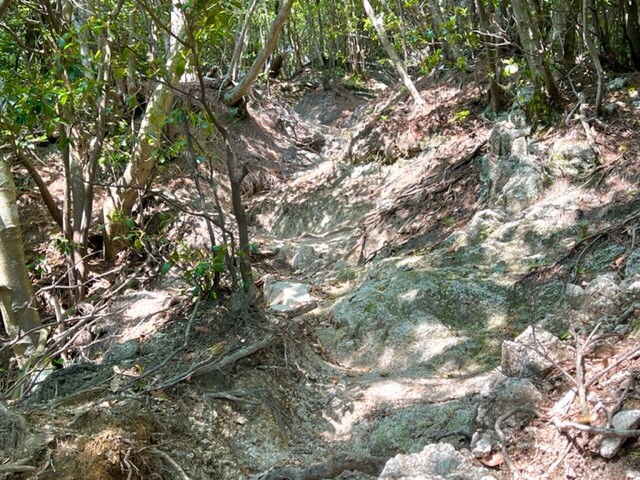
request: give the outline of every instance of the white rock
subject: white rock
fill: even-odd
[[[640,410],[627,410],[618,412],[614,417],[612,423],[613,428],[624,430],[632,430],[637,428],[640,424]],[[605,458],[610,458],[614,457],[622,445],[627,439],[629,437],[605,437],[602,441],[600,447],[600,455]]]
[[[270,309],[281,312],[287,312],[295,310],[307,304],[314,303],[315,299],[310,292],[311,287],[306,284],[296,282],[282,281],[275,281],[272,277],[268,277],[265,281],[264,294]]]

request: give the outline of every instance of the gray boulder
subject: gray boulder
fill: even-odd
[[[503,374],[509,377],[528,377],[537,375],[546,369],[553,366],[553,360],[556,361],[562,357],[563,351],[563,346],[561,341],[552,334],[544,330],[536,331],[530,326],[513,341],[505,341],[502,346],[501,369]]]
[[[474,464],[471,454],[466,450],[457,451],[449,444],[445,443],[427,444],[420,453],[408,455],[398,455],[389,460],[378,480],[495,480],[499,477],[489,470]]]

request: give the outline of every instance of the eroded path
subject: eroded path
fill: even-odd
[[[560,335],[579,324],[582,335],[606,315],[605,331],[623,335],[634,313],[631,291],[634,275],[640,275],[640,257],[624,232],[637,219],[638,199],[628,198],[639,168],[624,170],[606,192],[584,187],[583,175],[594,165],[590,146],[574,131],[557,133],[556,138],[536,139],[519,113],[491,122],[484,117],[479,91],[446,81],[436,85],[418,85],[430,100],[427,111],[416,113],[401,95],[384,93],[372,102],[345,89],[337,92],[307,91],[293,106],[278,98],[257,106],[250,120],[238,126],[237,137],[248,145],[245,154],[255,168],[249,183],[253,236],[259,248],[256,266],[270,311],[264,327],[246,314],[234,317],[234,299],[216,304],[193,302],[179,278],[138,270],[132,289],[95,304],[86,321],[89,336],[72,344],[88,363],[63,370],[32,402],[29,420],[59,445],[47,447],[59,470],[53,473],[41,451],[42,478],[120,479],[161,473],[163,478],[298,479],[338,464],[358,467],[338,478],[371,479],[379,475],[379,467],[398,453],[440,455],[467,470],[451,472],[467,480],[498,478],[506,471],[494,430],[496,419],[514,406],[548,407],[569,388],[556,378],[539,390],[516,348],[506,357],[503,346],[532,324]],[[563,449],[559,432],[526,415],[505,421],[515,462],[536,479],[541,477]],[[583,478],[598,470],[600,478],[624,478],[626,469],[573,454],[567,464]],[[201,221],[180,218],[176,238],[200,246],[207,230]],[[178,166],[166,177],[177,198],[196,198],[189,176]],[[473,449],[492,470],[470,463],[464,449]],[[621,258],[630,260],[624,273],[608,271]],[[597,231],[616,232],[597,249],[592,248],[601,237]],[[567,273],[561,261],[576,259]],[[205,375],[191,370],[206,363]],[[420,478],[436,474],[410,471]],[[44,402],[53,399],[54,414]]]

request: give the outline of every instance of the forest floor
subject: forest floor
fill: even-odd
[[[522,287],[527,308],[508,313],[500,327],[455,328],[451,325],[425,333],[425,361],[416,361],[401,349],[375,353],[367,346],[373,335],[366,324],[356,327],[363,334],[339,337],[351,319],[340,316],[345,304],[357,302],[365,284],[388,271],[390,260],[415,263],[438,251],[455,258],[458,247],[447,242],[456,231],[467,231],[475,214],[482,209],[482,162],[496,119],[486,114],[487,99],[472,75],[460,73],[424,78],[416,84],[429,106],[420,112],[386,75],[364,81],[344,80],[327,92],[313,78],[277,83],[252,99],[247,120],[231,119],[235,150],[250,167],[245,196],[252,223],[252,240],[258,248],[253,262],[261,288],[278,280],[310,286],[308,308],[292,316],[270,309],[265,293],[265,313],[245,309],[234,296],[199,302],[190,295],[185,273],[198,260],[183,254],[181,266],[163,275],[161,266],[180,242],[192,250],[207,247],[209,237],[203,219],[187,213],[199,209],[200,188],[211,205],[212,185],[196,186],[192,163],[180,158],[164,164],[157,177],[173,199],[171,205],[158,195],[150,195],[138,213],[140,246],[108,268],[97,258],[91,262],[96,276],[87,300],[69,321],[71,328],[58,331],[57,345],[63,345],[68,366],[51,374],[25,401],[9,404],[25,417],[33,434],[30,461],[38,473],[9,474],[6,478],[73,479],[232,479],[263,478],[283,467],[294,467],[300,478],[312,478],[313,468],[334,470],[325,478],[368,479],[377,477],[385,461],[399,453],[418,453],[425,444],[447,441],[459,449],[469,449],[471,427],[461,430],[453,417],[466,419],[484,385],[500,367],[500,347],[538,319],[535,305],[551,281],[567,283],[569,274],[588,252],[577,248],[519,273],[504,274],[505,289]],[[625,76],[626,87],[608,93],[609,118],[589,120],[589,132],[600,156],[596,167],[583,175],[585,207],[574,224],[591,250],[605,251],[614,244],[626,247],[607,263],[607,271],[621,273],[630,251],[637,247],[640,132],[639,76]],[[640,478],[640,458],[633,444],[611,461],[597,456],[594,435],[576,434],[569,442],[551,423],[547,414],[570,388],[557,369],[534,381],[542,396],[538,409],[544,414],[509,434],[509,451],[520,478]],[[16,171],[26,246],[39,287],[53,286],[64,274],[64,261],[35,189],[27,177]],[[631,310],[629,331],[593,354],[589,364],[593,368],[638,347],[638,310]],[[530,135],[545,145],[585,132],[581,123],[569,115]],[[514,476],[499,450],[476,462],[497,479]],[[543,169],[554,180],[544,193],[545,202],[570,188],[560,165],[545,165]],[[596,388],[607,391],[607,382],[622,371],[634,373],[639,364],[635,356],[605,376]],[[54,156],[44,157],[53,191],[62,187]],[[640,400],[634,386],[626,395],[625,408],[632,409]],[[598,272],[580,272],[574,282],[587,284]],[[17,374],[1,372],[0,385],[11,386]],[[470,269],[500,272],[494,265],[464,265]],[[622,214],[635,218],[635,223],[615,223]],[[394,281],[377,287],[380,294],[392,290]],[[445,301],[454,304],[463,300],[453,292]],[[218,191],[224,205],[228,194],[223,184]],[[55,318],[43,299],[45,319]],[[222,157],[223,150],[213,142],[211,152]],[[464,350],[455,337],[469,336]],[[345,469],[345,454],[357,468]],[[602,393],[615,403],[616,391]],[[106,192],[98,191],[97,208]],[[185,209],[176,211],[176,198]]]

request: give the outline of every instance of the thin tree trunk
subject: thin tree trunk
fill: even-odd
[[[238,262],[243,288],[248,297],[249,301],[253,303],[257,298],[257,292],[252,272],[249,237],[248,220],[242,199],[242,183],[248,172],[247,165],[238,161],[231,147],[231,140],[227,128],[222,124],[214,113],[207,99],[205,86],[197,52],[195,48],[195,42],[192,30],[187,29],[186,34],[193,58],[193,63],[200,89],[200,103],[208,118],[222,136],[225,146],[227,172],[231,188],[232,206],[237,225],[239,242],[237,254]],[[227,242],[227,231],[215,187],[213,186],[217,206],[220,216],[220,222],[218,226],[222,231],[224,241]],[[234,287],[237,283],[237,277],[232,260],[234,259],[227,256],[229,272],[231,276]],[[231,246],[233,251],[233,239],[231,239]]]
[[[258,0],[252,0],[247,10],[242,28],[236,40],[235,47],[233,52],[225,82],[229,81],[234,82],[236,81],[238,67],[246,42],[248,30],[249,30],[253,13],[258,4]]]
[[[638,16],[638,6],[636,0],[623,0],[625,19],[625,35],[629,46],[630,54],[630,58],[633,66],[636,70],[640,70],[640,26]]]
[[[38,187],[44,203],[53,219],[60,229],[63,230],[63,226],[62,213],[52,196],[47,186],[29,157],[14,144],[13,148],[18,159],[28,172]]]
[[[311,10],[312,5],[310,3],[306,3],[306,8],[304,13],[307,26],[306,30],[309,43],[312,53],[311,57],[316,60],[312,62],[316,67],[321,68],[323,67],[323,54],[318,39],[318,34],[316,31],[315,21],[313,13]]]
[[[397,3],[400,14],[400,28],[402,45],[403,55],[403,60],[405,63],[408,59],[408,46],[406,30],[406,22],[404,4],[403,0],[397,0]]]
[[[12,0],[3,0],[1,1],[0,2],[0,18],[2,17],[7,10],[10,5]]]
[[[534,84],[538,87],[542,86],[544,79],[544,74],[540,57],[542,53],[541,46],[537,32],[529,12],[530,7],[525,0],[513,0],[512,3],[514,15],[521,43],[529,69],[531,73]]]
[[[290,13],[292,5],[294,0],[286,0],[272,25],[264,46],[262,50],[258,55],[246,76],[245,76],[241,82],[224,96],[224,101],[227,106],[234,106],[238,104],[243,97],[247,94],[255,80],[262,70],[267,60],[275,48],[279,34]]]
[[[98,40],[98,48],[102,55],[102,61],[97,72],[95,81],[100,83],[102,89],[101,97],[97,106],[97,116],[94,129],[90,134],[72,126],[75,122],[75,118],[69,104],[62,107],[63,115],[67,122],[65,127],[67,136],[72,139],[68,153],[65,171],[67,176],[66,185],[70,192],[70,201],[67,205],[66,212],[70,220],[69,228],[65,230],[65,236],[70,241],[69,246],[71,253],[71,276],[76,302],[83,299],[86,289],[85,285],[88,274],[87,261],[87,254],[89,231],[91,225],[94,195],[94,186],[99,158],[102,154],[104,141],[106,134],[107,108],[111,79],[110,75],[111,53],[110,43],[105,37]]]
[[[406,71],[399,57],[395,51],[388,38],[381,19],[377,18],[369,1],[367,0],[363,0],[363,5],[368,16],[377,32],[382,45],[389,56],[404,84],[412,96],[416,105],[420,108],[424,108],[425,103]]]
[[[596,49],[591,36],[588,26],[587,0],[582,0],[582,26],[583,40],[587,48],[597,74],[597,87],[595,105],[595,110],[599,116],[602,112],[603,93],[604,83],[604,72]]]
[[[545,87],[549,100],[554,104],[560,104],[562,98],[554,79],[547,61],[545,57],[545,48],[543,47],[540,33],[537,27],[537,23],[532,19],[531,8],[527,0],[513,0],[512,3],[514,15],[518,32],[527,63],[530,69],[534,86],[539,92]]]
[[[442,44],[442,48],[446,60],[454,64],[459,55],[460,55],[458,47],[443,35],[443,28],[442,26],[445,22],[443,13],[441,9],[439,1],[430,1],[426,3],[432,17],[433,27],[437,36],[437,40]]]
[[[490,26],[484,3],[484,0],[476,0],[477,11],[481,29],[484,31],[482,36],[486,54],[488,73],[490,84],[490,96],[492,106],[495,112],[499,112],[502,107],[502,98],[499,80],[499,65],[497,59],[497,54],[495,45],[489,31]]]
[[[184,16],[180,8],[175,1],[171,16],[171,25],[172,39],[167,59],[165,65],[167,78],[165,82],[158,82],[150,98],[137,135],[137,141],[133,151],[131,160],[128,164],[122,176],[110,190],[110,196],[103,207],[105,226],[105,257],[109,260],[114,259],[116,254],[124,248],[124,244],[117,239],[127,231],[122,219],[130,215],[140,191],[145,189],[155,163],[153,152],[162,134],[165,119],[170,111],[173,99],[173,91],[179,80],[177,73],[178,66],[183,61],[182,56],[183,46],[181,42],[185,37],[186,29]]]
[[[6,153],[2,152],[0,156],[0,291],[2,303],[4,329],[11,339],[16,338],[20,333],[34,329],[41,325],[41,321],[38,311],[36,301],[26,268],[21,230],[16,202],[16,191]],[[28,336],[35,347],[38,342],[39,332],[35,331]]]

